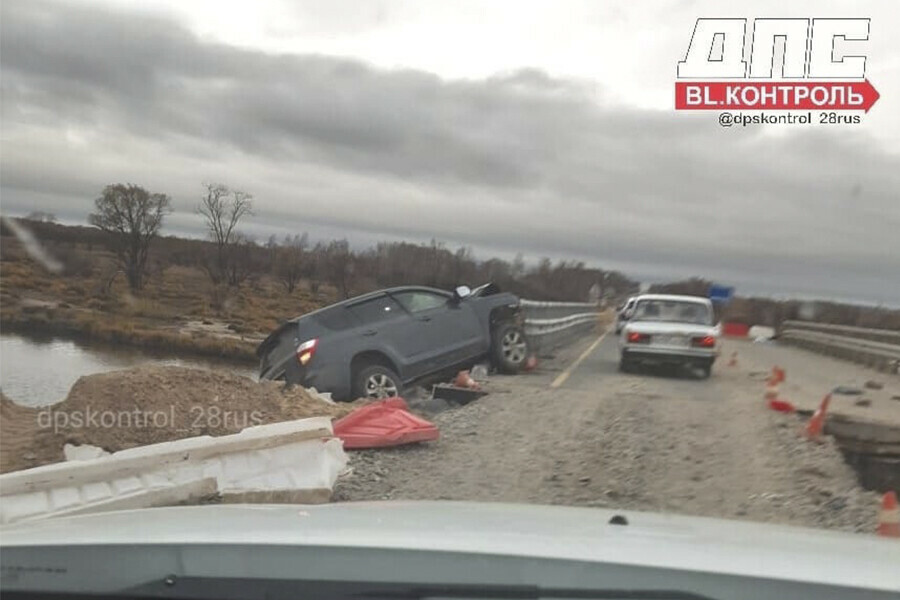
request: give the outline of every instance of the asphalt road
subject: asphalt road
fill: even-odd
[[[351,455],[352,474],[340,481],[335,491],[337,500],[388,499],[448,499],[578,505],[733,518],[864,531],[873,530],[878,504],[878,495],[860,489],[853,474],[833,444],[812,445],[798,436],[802,423],[795,417],[769,411],[762,400],[763,384],[754,372],[718,363],[708,381],[675,371],[657,370],[631,374],[619,373],[616,339],[593,335],[558,351],[552,359],[544,360],[535,373],[512,377],[493,377],[487,386],[490,395],[464,407],[447,411],[433,417],[443,436],[437,442],[394,449],[358,452]]]

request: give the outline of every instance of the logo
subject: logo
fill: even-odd
[[[677,110],[819,110],[828,111],[861,110],[868,112],[879,98],[878,92],[865,77],[867,57],[865,53],[870,31],[870,18],[835,19],[829,18],[755,19],[752,25],[752,35],[748,35],[748,19],[713,19],[699,18],[696,23],[684,60],[678,62],[675,89],[675,106]]]

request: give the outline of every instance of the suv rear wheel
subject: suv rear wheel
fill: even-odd
[[[355,374],[352,384],[353,398],[369,398],[376,399],[399,396],[402,389],[400,377],[389,368],[381,365],[371,365],[361,369]]]
[[[528,344],[522,329],[516,323],[501,323],[494,328],[492,336],[492,357],[495,364],[501,372],[510,373],[515,373],[522,369],[528,357]]]

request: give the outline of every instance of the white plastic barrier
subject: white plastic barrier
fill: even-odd
[[[334,437],[330,419],[325,416],[246,428],[238,434],[218,437],[202,436],[129,449],[92,459],[63,462],[0,475],[0,524],[21,520],[125,508],[133,508],[195,502],[217,494],[223,502],[286,502],[319,503],[329,501],[335,481],[348,462],[341,440]]]
[[[752,339],[756,339],[761,338],[766,339],[770,339],[774,337],[776,332],[774,328],[766,326],[755,325],[750,327],[748,333],[748,337]]]

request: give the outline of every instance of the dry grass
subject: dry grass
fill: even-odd
[[[334,300],[334,293],[325,290],[315,297],[302,287],[289,296],[273,278],[265,277],[236,289],[219,289],[215,299],[211,284],[203,271],[192,267],[171,266],[152,272],[140,294],[131,293],[122,275],[116,276],[108,287],[107,282],[115,271],[112,257],[103,251],[71,246],[68,251],[79,255],[79,269],[75,273],[52,274],[26,256],[13,240],[3,238],[0,268],[0,327],[26,332],[42,332],[159,349],[250,360],[257,343],[282,321],[315,309]],[[197,332],[183,333],[179,330],[185,322],[194,320],[220,322],[231,332],[228,336]]]

